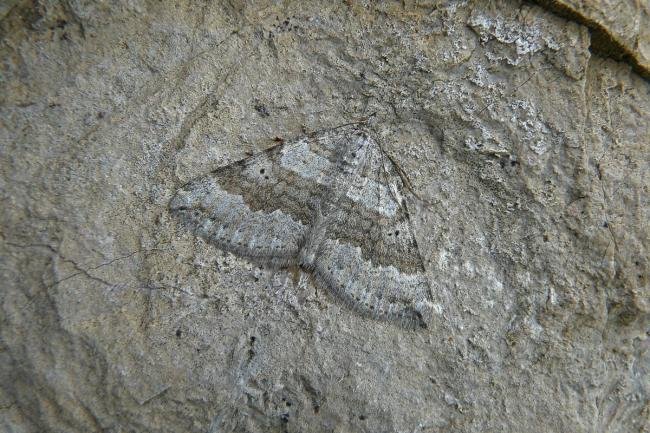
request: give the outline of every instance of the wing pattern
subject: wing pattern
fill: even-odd
[[[170,203],[170,211],[201,236],[221,249],[255,261],[275,266],[299,266],[305,271],[313,274],[317,283],[329,290],[356,312],[373,318],[395,321],[406,327],[425,327],[431,316],[431,293],[406,205],[404,186],[397,169],[375,141],[364,131],[355,127],[337,129],[277,146],[259,154],[221,168],[186,185],[178,191]]]

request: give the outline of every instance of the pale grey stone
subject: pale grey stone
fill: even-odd
[[[0,8],[0,202],[0,430],[12,432],[600,432],[648,431],[649,232],[650,86],[629,63],[599,56],[589,27],[525,2],[408,1],[400,2],[100,2],[14,1]],[[345,123],[362,123],[399,170],[410,221],[431,293],[429,327],[415,331],[360,316],[313,283],[308,272],[260,265],[249,257],[231,253],[184,228],[168,205],[183,186],[274,147],[282,148]],[[313,180],[332,172],[324,160],[288,152],[283,165]],[[309,215],[294,220],[284,251],[296,251]],[[626,28],[630,14],[604,7],[613,33]],[[361,187],[348,194],[364,210],[374,208]],[[378,207],[388,216],[399,207]],[[233,213],[243,205],[232,197]]]

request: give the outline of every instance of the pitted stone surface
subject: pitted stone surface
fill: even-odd
[[[0,430],[14,432],[522,432],[635,432],[648,430],[648,290],[650,87],[627,63],[604,58],[593,50],[593,30],[532,4],[515,2],[210,2],[61,2],[17,0],[0,6],[0,144]],[[359,289],[376,280],[403,281],[404,273],[426,279],[428,291],[400,292],[399,308],[425,312],[427,327],[413,331],[362,313],[343,297],[317,281],[316,271],[294,257],[316,266],[339,260],[349,266],[329,276]],[[334,140],[311,141],[344,124],[360,125],[381,151],[382,162],[364,176],[336,165]],[[379,220],[417,240],[418,249],[389,243],[388,231],[361,237]],[[285,198],[270,194],[261,186],[268,169],[301,181],[284,184]],[[195,207],[212,211],[210,218],[181,217],[173,199],[184,191]],[[220,228],[227,219],[241,223],[238,234]],[[224,247],[224,233],[247,250]],[[229,178],[238,161],[252,163]],[[261,261],[249,253],[260,244]],[[283,155],[269,161],[273,148]]]

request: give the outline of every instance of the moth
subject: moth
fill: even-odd
[[[273,267],[297,267],[312,275],[316,285],[328,291],[357,313],[374,319],[394,321],[407,328],[427,327],[431,316],[432,294],[418,248],[405,197],[409,192],[399,169],[364,128],[349,125],[288,141],[284,141],[258,154],[219,168],[204,176],[190,182],[178,190],[170,203],[170,212],[197,234],[218,248],[258,263]]]

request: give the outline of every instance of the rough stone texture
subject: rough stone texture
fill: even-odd
[[[563,16],[581,23],[590,28],[592,32],[592,47],[601,54],[631,63],[637,72],[650,80],[650,5],[647,1],[631,0],[588,0],[534,0],[538,3]]]
[[[0,430],[12,432],[444,432],[646,432],[650,430],[649,251],[650,84],[625,64],[591,54],[589,29],[533,4],[515,2],[225,2],[198,4],[132,1],[122,3],[17,1],[1,6],[2,59],[0,193],[1,207]],[[412,216],[438,313],[428,330],[412,331],[357,316],[294,270],[262,269],[243,259],[221,252],[180,227],[167,208],[175,190],[191,179],[284,140],[369,117],[369,127],[408,177],[422,202]]]

